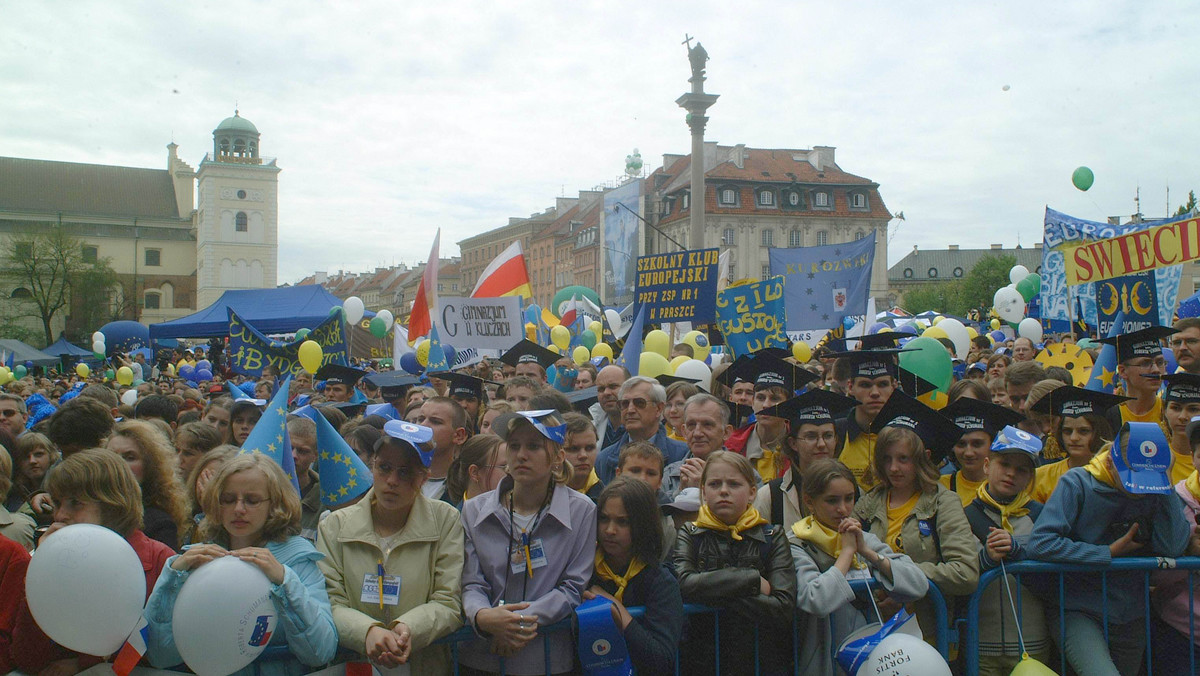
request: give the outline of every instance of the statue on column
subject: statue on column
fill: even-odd
[[[691,67],[693,80],[698,78],[703,81],[706,61],[709,59],[707,52],[700,42],[694,47],[688,46],[688,55]]]

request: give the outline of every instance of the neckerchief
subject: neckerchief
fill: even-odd
[[[713,516],[707,505],[705,504],[700,507],[698,517],[694,523],[698,527],[719,531],[729,531],[733,540],[742,540],[740,533],[756,526],[768,523],[755,508],[750,507],[741,515],[736,523],[732,525],[727,524]]]
[[[1088,472],[1099,481],[1107,485],[1112,488],[1118,488],[1120,484],[1119,479],[1109,465],[1109,449],[1096,454],[1084,468]]]
[[[623,594],[629,582],[645,568],[645,564],[635,556],[631,561],[624,575],[619,575],[612,570],[607,563],[601,550],[597,549],[595,556],[595,573],[602,579],[615,583],[617,587],[614,597],[623,603]]]
[[[1028,514],[1029,510],[1026,506],[1031,499],[1032,480],[1029,485],[1007,504],[1003,504],[995,500],[988,491],[988,483],[983,483],[978,490],[978,498],[986,504],[998,510],[1001,515],[1001,524],[1004,530],[1011,534],[1013,530],[1009,517],[1020,517]]]

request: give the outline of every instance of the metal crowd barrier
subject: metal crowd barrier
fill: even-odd
[[[1006,572],[1016,578],[1018,584],[1010,585],[1019,618],[1021,613],[1022,576],[1057,576],[1056,598],[1044,599],[1047,613],[1058,612],[1058,631],[1056,636],[1059,658],[1057,664],[1047,665],[1061,673],[1068,673],[1064,644],[1065,631],[1064,610],[1061,601],[1066,595],[1065,576],[1069,574],[1093,574],[1101,576],[1103,623],[1105,639],[1109,638],[1109,616],[1107,604],[1108,574],[1119,572],[1141,572],[1145,580],[1144,609],[1144,627],[1147,639],[1144,657],[1147,676],[1153,675],[1152,624],[1155,612],[1151,606],[1151,574],[1157,571],[1172,570],[1188,570],[1189,624],[1191,636],[1196,636],[1195,606],[1196,600],[1194,587],[1200,567],[1200,557],[1186,557],[1174,559],[1161,557],[1130,557],[1115,559],[1107,566],[1093,566],[1056,564],[1034,561],[1023,561],[1006,564]],[[963,641],[959,652],[965,656],[964,667],[966,676],[974,676],[979,673],[980,605],[984,591],[1000,579],[1003,570],[996,568],[982,573],[976,592],[968,597],[964,616],[957,621],[964,626],[960,633]],[[1189,642],[1190,673],[1197,673],[1198,655],[1194,640]],[[1004,611],[1011,614],[1009,607],[1005,604]]]

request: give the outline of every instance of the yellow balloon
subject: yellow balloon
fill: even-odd
[[[979,336],[978,331],[972,326],[966,327],[969,339],[973,340]]]
[[[644,351],[656,353],[666,359],[670,352],[671,347],[668,334],[660,329],[656,329],[648,333],[645,338],[643,344]]]
[[[305,340],[300,346],[298,350],[298,358],[303,369],[310,374],[315,374],[322,364],[323,358],[323,351],[321,345],[313,340]]]
[[[570,340],[570,332],[565,326],[559,325],[552,328],[550,333],[551,341],[553,344],[561,350],[565,349],[569,346]]]
[[[1023,656],[1022,660],[1015,666],[1011,673],[1012,676],[1052,676],[1057,673],[1040,662],[1027,656]]]
[[[702,331],[694,330],[685,334],[682,339],[682,342],[691,346],[693,350],[693,358],[704,361],[710,352],[711,345],[706,334]]]
[[[939,315],[934,317],[932,324],[935,326],[941,322],[944,318],[944,317]]]
[[[989,324],[992,330],[996,330],[1000,329],[1001,324],[999,319],[993,318]]]
[[[613,351],[611,345],[604,343],[598,343],[591,349],[591,355],[593,358],[598,357],[604,357],[610,360],[613,360]]]
[[[674,374],[678,367],[691,359],[685,355],[681,355],[676,357],[669,362],[669,373]]]
[[[116,370],[116,379],[119,384],[127,386],[131,385],[133,378],[133,372],[131,368],[127,366],[123,366]]]
[[[811,347],[804,341],[798,341],[792,344],[792,355],[799,363],[806,363],[811,359],[812,355]]]
[[[415,347],[415,352],[418,363],[423,367],[428,366],[428,361],[430,349],[430,342],[427,338]]]
[[[557,354],[562,354],[562,352],[557,345],[552,344],[545,347],[551,352]]]
[[[578,365],[582,365],[588,361],[591,355],[587,347],[580,345],[575,347],[572,353],[573,361]]]
[[[603,329],[601,322],[594,319],[588,326],[588,330],[594,333],[597,338],[597,342],[601,342]]]
[[[79,363],[76,367],[76,372],[79,377],[83,378],[87,378],[90,373],[90,369],[88,365],[83,363]]]
[[[669,373],[670,365],[665,356],[655,352],[646,351],[640,355],[638,375],[654,378],[655,377]]]
[[[536,341],[537,330],[537,326],[533,323],[526,323],[525,327],[526,339],[532,341]]]
[[[937,338],[947,338],[949,337],[945,330],[936,326],[932,326],[925,329],[922,333],[922,337]]]
[[[167,372],[168,376],[174,376],[176,373],[176,369],[174,364],[168,363],[167,368]]]

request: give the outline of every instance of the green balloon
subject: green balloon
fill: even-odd
[[[306,339],[311,332],[311,330],[307,328],[302,328],[296,331],[295,338],[297,340],[302,340]]]
[[[950,355],[944,346],[936,339],[929,337],[918,337],[905,344],[904,349],[909,351],[900,353],[900,366],[906,370],[922,378],[931,383],[941,392],[946,393],[952,381],[953,369]]]
[[[331,307],[329,311],[329,315],[333,316],[333,315],[344,312],[341,305]]]
[[[592,331],[586,330],[580,334],[580,338],[579,342],[590,351],[596,345],[596,336]]]
[[[1072,182],[1075,187],[1082,191],[1086,191],[1094,184],[1094,175],[1091,169],[1085,166],[1080,166],[1073,171],[1072,178]]]
[[[101,360],[105,359],[105,353],[101,352],[93,352],[94,357],[97,359]]]
[[[14,366],[12,370],[15,379],[20,379],[26,376],[28,372],[26,367],[22,364]]]
[[[107,369],[105,372],[105,377],[109,380],[113,380],[115,377],[115,371],[112,369]]]
[[[377,338],[384,338],[387,332],[387,327],[385,321],[381,318],[377,316],[370,320],[369,329],[373,336]]]
[[[1036,294],[1034,286],[1027,277],[1016,284],[1015,288],[1021,295],[1024,300],[1027,304]]]

